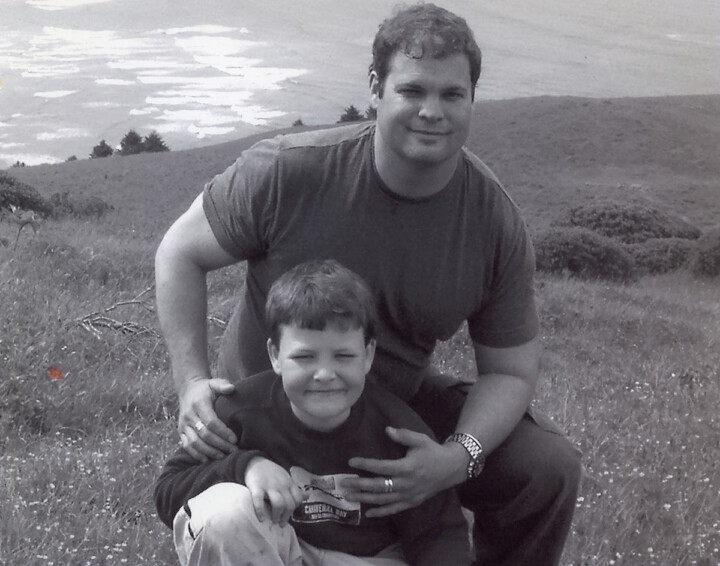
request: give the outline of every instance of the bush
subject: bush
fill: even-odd
[[[637,204],[609,202],[594,203],[573,208],[567,213],[566,217],[556,224],[580,227],[595,231],[605,236],[617,239],[625,243],[637,243],[656,238],[672,238],[695,239],[700,237],[701,231],[680,217],[661,212],[653,208]]]
[[[360,112],[354,105],[350,105],[350,106],[344,109],[344,113],[339,117],[338,123],[361,121],[365,118]]]
[[[568,273],[581,278],[594,279],[606,279],[625,282],[633,280],[636,276],[632,259],[619,243],[589,230],[581,228],[569,228],[555,227],[541,233],[535,240],[537,270],[553,273]]]
[[[113,155],[114,151],[112,147],[103,139],[98,144],[94,146],[91,155],[90,153],[90,158],[103,158],[108,157]]]
[[[153,131],[149,135],[145,137],[142,143],[144,153],[145,152],[153,153],[156,152],[165,152],[169,151],[169,149],[162,138],[157,132]]]
[[[86,196],[82,194],[71,194],[65,190],[65,192],[53,194],[49,200],[52,210],[52,216],[56,218],[66,217],[85,218],[91,217],[98,218],[104,215],[115,208],[96,196]]]
[[[0,209],[9,209],[11,205],[20,209],[37,212],[44,216],[51,214],[51,206],[34,188],[17,180],[5,172],[0,171]]]
[[[625,249],[633,260],[637,271],[641,273],[657,274],[664,273],[678,269],[687,264],[696,246],[696,241],[679,238],[664,238],[660,239],[654,238],[641,243],[631,244],[626,245]]]
[[[135,130],[131,129],[125,134],[120,143],[119,153],[122,155],[130,155],[142,153],[144,150],[143,139]]]
[[[716,277],[720,275],[720,226],[716,226],[703,235],[698,241],[695,248],[695,253],[691,261],[691,270],[695,275],[703,277]]]

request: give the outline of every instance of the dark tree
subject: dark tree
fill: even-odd
[[[143,143],[143,151],[148,152],[162,152],[169,151],[169,149],[162,138],[157,132],[154,131],[144,138]]]
[[[365,112],[365,119],[370,120],[376,120],[377,116],[377,112],[376,108],[373,107],[369,105]]]
[[[350,106],[344,109],[344,113],[340,117],[338,123],[346,122],[363,121],[363,116],[360,112],[354,105],[350,105]]]
[[[299,118],[293,122],[292,127],[297,127],[304,126],[303,120]]]
[[[100,143],[95,146],[94,147],[91,154],[90,153],[90,158],[102,158],[107,157],[113,155],[114,151],[112,147],[103,139]]]
[[[129,155],[141,153],[144,151],[143,139],[135,130],[131,129],[126,134],[121,141],[119,153],[122,155]]]

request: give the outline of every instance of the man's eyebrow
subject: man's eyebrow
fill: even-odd
[[[420,80],[414,79],[410,79],[396,83],[395,88],[410,87],[419,88],[423,88],[423,86]]]

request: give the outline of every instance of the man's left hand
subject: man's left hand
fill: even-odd
[[[399,429],[388,427],[385,431],[394,442],[409,447],[405,457],[397,460],[384,460],[365,458],[351,458],[348,465],[375,474],[381,477],[363,478],[350,478],[343,480],[342,486],[351,491],[345,496],[350,500],[378,506],[367,511],[367,517],[377,517],[390,515],[416,506],[437,493],[465,481],[469,456],[463,447],[456,443],[440,444],[424,434],[405,429]],[[387,478],[392,480],[392,491],[388,492]]]

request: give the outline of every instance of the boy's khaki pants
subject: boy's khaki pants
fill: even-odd
[[[182,566],[406,566],[399,544],[392,545],[373,557],[358,557],[340,552],[320,549],[298,539],[293,528],[288,525],[282,527],[267,519],[261,522],[257,519],[249,490],[243,485],[232,483],[223,483],[213,486],[187,502],[189,512],[182,508],[176,515],[173,526],[175,547]]]

